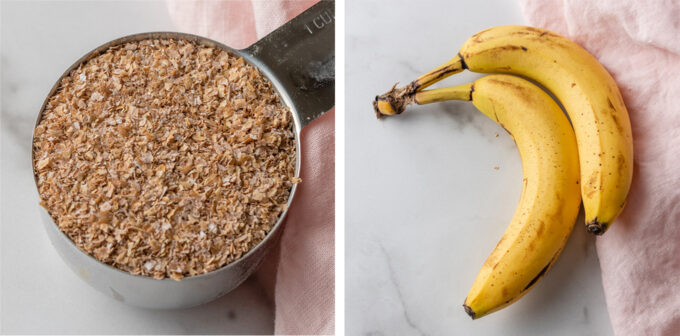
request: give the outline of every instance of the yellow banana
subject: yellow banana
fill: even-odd
[[[441,66],[420,77],[404,88],[394,88],[387,93],[376,98],[375,109],[379,116],[400,113],[414,94],[442,79],[466,69],[474,72],[491,73],[508,73],[520,75],[538,82],[554,94],[564,106],[572,122],[578,144],[582,185],[581,190],[586,218],[586,227],[589,232],[600,235],[605,232],[624,207],[632,179],[633,169],[633,142],[629,116],[616,83],[603,66],[584,49],[566,38],[546,30],[523,26],[499,26],[485,30],[474,35],[466,42],[456,56]]]
[[[531,289],[553,264],[564,246],[571,232],[580,207],[578,154],[575,136],[569,122],[558,106],[545,92],[525,79],[508,75],[489,75],[469,84],[446,88],[418,92],[413,97],[413,103],[424,104],[445,100],[470,100],[484,114],[505,128],[515,140],[521,156],[524,180],[521,197],[513,218],[501,239],[482,267],[464,303],[465,310],[473,319],[478,318],[507,306],[518,299]]]

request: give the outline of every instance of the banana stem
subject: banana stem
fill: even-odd
[[[465,64],[459,53],[457,55],[442,65],[417,78],[410,86],[414,86],[416,91],[420,91],[439,81],[452,75],[458,73],[462,71],[466,68]]]
[[[375,98],[373,105],[376,115],[379,119],[385,116],[393,115],[402,113],[408,105],[414,102],[415,94],[421,91],[427,87],[447,77],[459,72],[463,71],[466,67],[462,57],[458,54],[446,63],[419,77],[408,85],[402,88],[396,88],[397,83],[387,92]]]
[[[469,83],[452,87],[420,91],[410,95],[403,95],[401,96],[397,93],[384,99],[379,96],[374,102],[374,108],[379,119],[384,116],[399,114],[404,111],[407,106],[414,103],[421,105],[444,101],[453,100],[471,101],[474,90],[474,83]],[[393,89],[391,91],[397,92],[401,89]]]
[[[474,88],[473,82],[452,87],[421,91],[416,93],[414,97],[415,102],[420,105],[421,105],[450,100],[458,100],[471,101]]]

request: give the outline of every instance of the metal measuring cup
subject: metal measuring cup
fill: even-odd
[[[36,123],[37,128],[49,99],[57,90],[62,79],[83,63],[114,46],[147,39],[178,39],[192,41],[198,44],[220,49],[241,57],[261,71],[270,81],[293,116],[297,158],[294,176],[299,177],[300,163],[300,132],[303,127],[330,109],[334,104],[334,1],[321,1],[281,27],[245,49],[237,50],[210,39],[189,34],[170,32],[157,32],[136,34],[116,39],[98,47],[81,58],[68,68],[52,88],[41,108]],[[267,254],[280,238],[282,231],[282,223],[287,211],[283,212],[271,230],[260,243],[239,259],[217,270],[201,275],[184,278],[179,282],[168,278],[159,280],[144,276],[134,275],[99,261],[79,249],[57,226],[47,211],[40,206],[41,215],[49,239],[67,265],[82,279],[96,289],[124,303],[145,308],[164,309],[184,308],[199,305],[216,299],[234,289],[249,277],[259,266]],[[294,184],[286,205],[290,205],[297,189]],[[37,175],[33,165],[35,178],[37,190]]]

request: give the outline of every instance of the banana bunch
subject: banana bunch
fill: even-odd
[[[585,211],[587,232],[602,235],[623,209],[632,180],[633,166],[632,134],[628,114],[615,81],[600,63],[584,49],[568,39],[550,31],[527,26],[498,26],[479,32],[466,41],[456,56],[402,88],[393,87],[390,91],[377,97],[373,104],[378,117],[400,114],[410,104],[425,104],[448,100],[469,100],[483,113],[506,129],[515,140],[521,154],[524,180],[522,195],[514,216],[502,238],[482,267],[465,301],[464,308],[472,318],[478,318],[511,304],[532,288],[553,264],[568,239],[582,201]],[[468,84],[440,89],[423,90],[429,86],[464,69],[482,73],[497,73]],[[528,78],[539,83],[553,94],[563,105],[571,121],[571,125],[553,99],[537,86],[517,76]]]

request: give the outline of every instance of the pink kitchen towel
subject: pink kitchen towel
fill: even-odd
[[[519,0],[529,24],[557,32],[573,40],[591,52],[610,72],[618,84],[629,112],[634,138],[634,177],[627,204],[623,212],[608,231],[596,241],[607,305],[614,331],[618,335],[680,335],[680,93],[680,2],[671,0],[662,1],[578,0],[551,0],[541,1]]]
[[[301,133],[301,179],[295,198],[288,213],[279,249],[267,259],[257,275],[266,288],[275,305],[275,334],[334,334],[334,279],[334,213],[334,118],[335,114],[333,109],[306,126]],[[313,5],[318,1],[300,0],[291,1],[273,0],[199,0],[195,1],[167,0],[168,11],[179,30],[207,37],[224,43],[235,48],[245,48]]]

